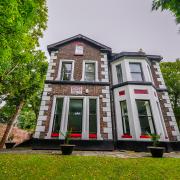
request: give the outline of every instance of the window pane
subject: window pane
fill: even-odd
[[[89,133],[97,133],[97,104],[96,99],[90,99],[89,102]]]
[[[118,83],[122,83],[123,81],[122,71],[121,64],[120,64],[116,66],[117,75]]]
[[[82,123],[83,107],[83,100],[81,99],[71,99],[70,102],[69,109],[68,124],[68,129],[69,131],[72,130],[72,133],[81,133],[82,131]]]
[[[122,117],[123,131],[124,134],[129,134],[130,136],[130,130],[129,123],[128,114],[126,101],[122,101],[120,102]]]
[[[136,101],[137,105],[139,118],[141,129],[142,134],[155,133],[155,129],[153,120],[151,111],[149,101],[138,100]]]
[[[141,72],[141,64],[139,63],[129,63],[130,67],[130,71],[133,72]]]
[[[72,63],[63,62],[62,65],[61,76],[61,80],[71,80],[72,67]]]
[[[95,81],[95,63],[85,63],[85,80],[90,81]]]
[[[131,73],[132,77],[132,80],[135,81],[143,81],[142,76],[142,74],[140,73]]]
[[[62,112],[63,102],[63,98],[60,98],[56,99],[56,104],[54,116],[53,123],[52,133],[59,133],[60,129],[60,127]]]

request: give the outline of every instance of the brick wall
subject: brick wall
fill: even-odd
[[[161,109],[163,116],[165,124],[169,138],[171,141],[175,141],[180,140],[180,136],[178,128],[175,117],[173,111],[172,106],[170,101],[169,96],[167,91],[161,91],[157,92],[160,104]],[[161,89],[166,89],[165,83],[161,72],[160,67],[158,62],[154,61],[152,64],[151,68],[153,79],[154,79],[155,87]]]
[[[51,54],[51,58],[49,64],[46,80],[56,80],[58,77],[59,66],[60,60],[74,60],[74,73],[73,77],[75,81],[79,81],[82,79],[83,67],[83,60],[90,60],[97,61],[98,67],[98,78],[99,82],[109,82],[108,68],[107,55],[103,53],[97,48],[84,41],[74,41],[65,45],[60,47],[59,51],[53,52]],[[71,87],[74,85],[51,84],[45,84],[45,86],[42,98],[39,116],[36,129],[35,138],[45,138],[49,129],[49,125],[52,108],[53,100],[54,95],[72,96],[71,91]],[[112,131],[111,118],[110,103],[109,86],[91,85],[77,85],[82,87],[82,96],[103,96],[100,99],[100,127],[101,135],[103,139],[112,139]],[[84,48],[84,55],[75,55],[75,47],[77,43],[82,45]],[[89,90],[88,94],[84,93],[87,88]]]
[[[13,140],[13,142],[16,142],[16,144],[22,143],[22,142],[31,138],[31,133],[28,132],[24,130],[20,129],[16,127],[15,126],[12,130],[12,131],[11,135],[12,133],[14,137]],[[4,124],[0,124],[0,141],[5,131],[6,125]]]

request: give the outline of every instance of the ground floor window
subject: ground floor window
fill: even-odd
[[[151,110],[149,101],[147,100],[136,100],[137,107],[138,113],[141,129],[141,133],[142,135],[146,135],[152,133],[156,133],[154,124]]]
[[[63,102],[63,98],[57,98],[56,100],[56,104],[55,109],[53,121],[52,134],[52,136],[58,135],[59,133],[61,121],[62,115]]]
[[[123,132],[124,135],[130,135],[130,129],[129,124],[128,113],[126,101],[120,101],[120,103],[122,118]]]
[[[101,139],[100,130],[100,120],[99,107],[100,109],[99,103],[99,99],[98,97],[90,96],[87,97],[83,96],[66,96],[62,97],[55,97],[52,109],[52,114],[50,123],[49,128],[48,137],[58,137],[63,139],[64,136],[61,136],[61,132],[63,134],[67,132],[67,131],[71,131],[71,136],[72,138],[93,139]]]
[[[70,131],[72,131],[72,133],[81,133],[82,131],[82,124],[83,108],[83,100],[81,99],[70,99],[69,108],[68,122],[68,126],[67,130]]]
[[[96,134],[97,132],[97,100],[95,99],[89,99],[89,133],[92,134]]]

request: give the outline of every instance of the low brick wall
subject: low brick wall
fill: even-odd
[[[13,142],[17,142],[15,143],[17,144],[21,143],[31,138],[32,135],[30,135],[32,134],[24,130],[20,129],[16,127],[14,127],[12,131],[12,133],[14,137]],[[6,126],[5,124],[0,124],[0,141],[4,133]]]

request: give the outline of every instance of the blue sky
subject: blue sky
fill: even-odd
[[[180,33],[178,33],[178,27],[175,22],[173,15],[167,11],[163,12],[159,11],[151,11],[152,0],[48,0],[47,2],[49,19],[48,22],[48,28],[44,33],[44,37],[40,41],[40,47],[48,56],[47,49],[47,45],[57,42],[77,34],[82,34],[106,45],[112,48],[113,52],[130,51],[137,51],[141,48],[148,54],[155,54],[164,56],[164,61],[175,61],[175,59],[180,58]]]

